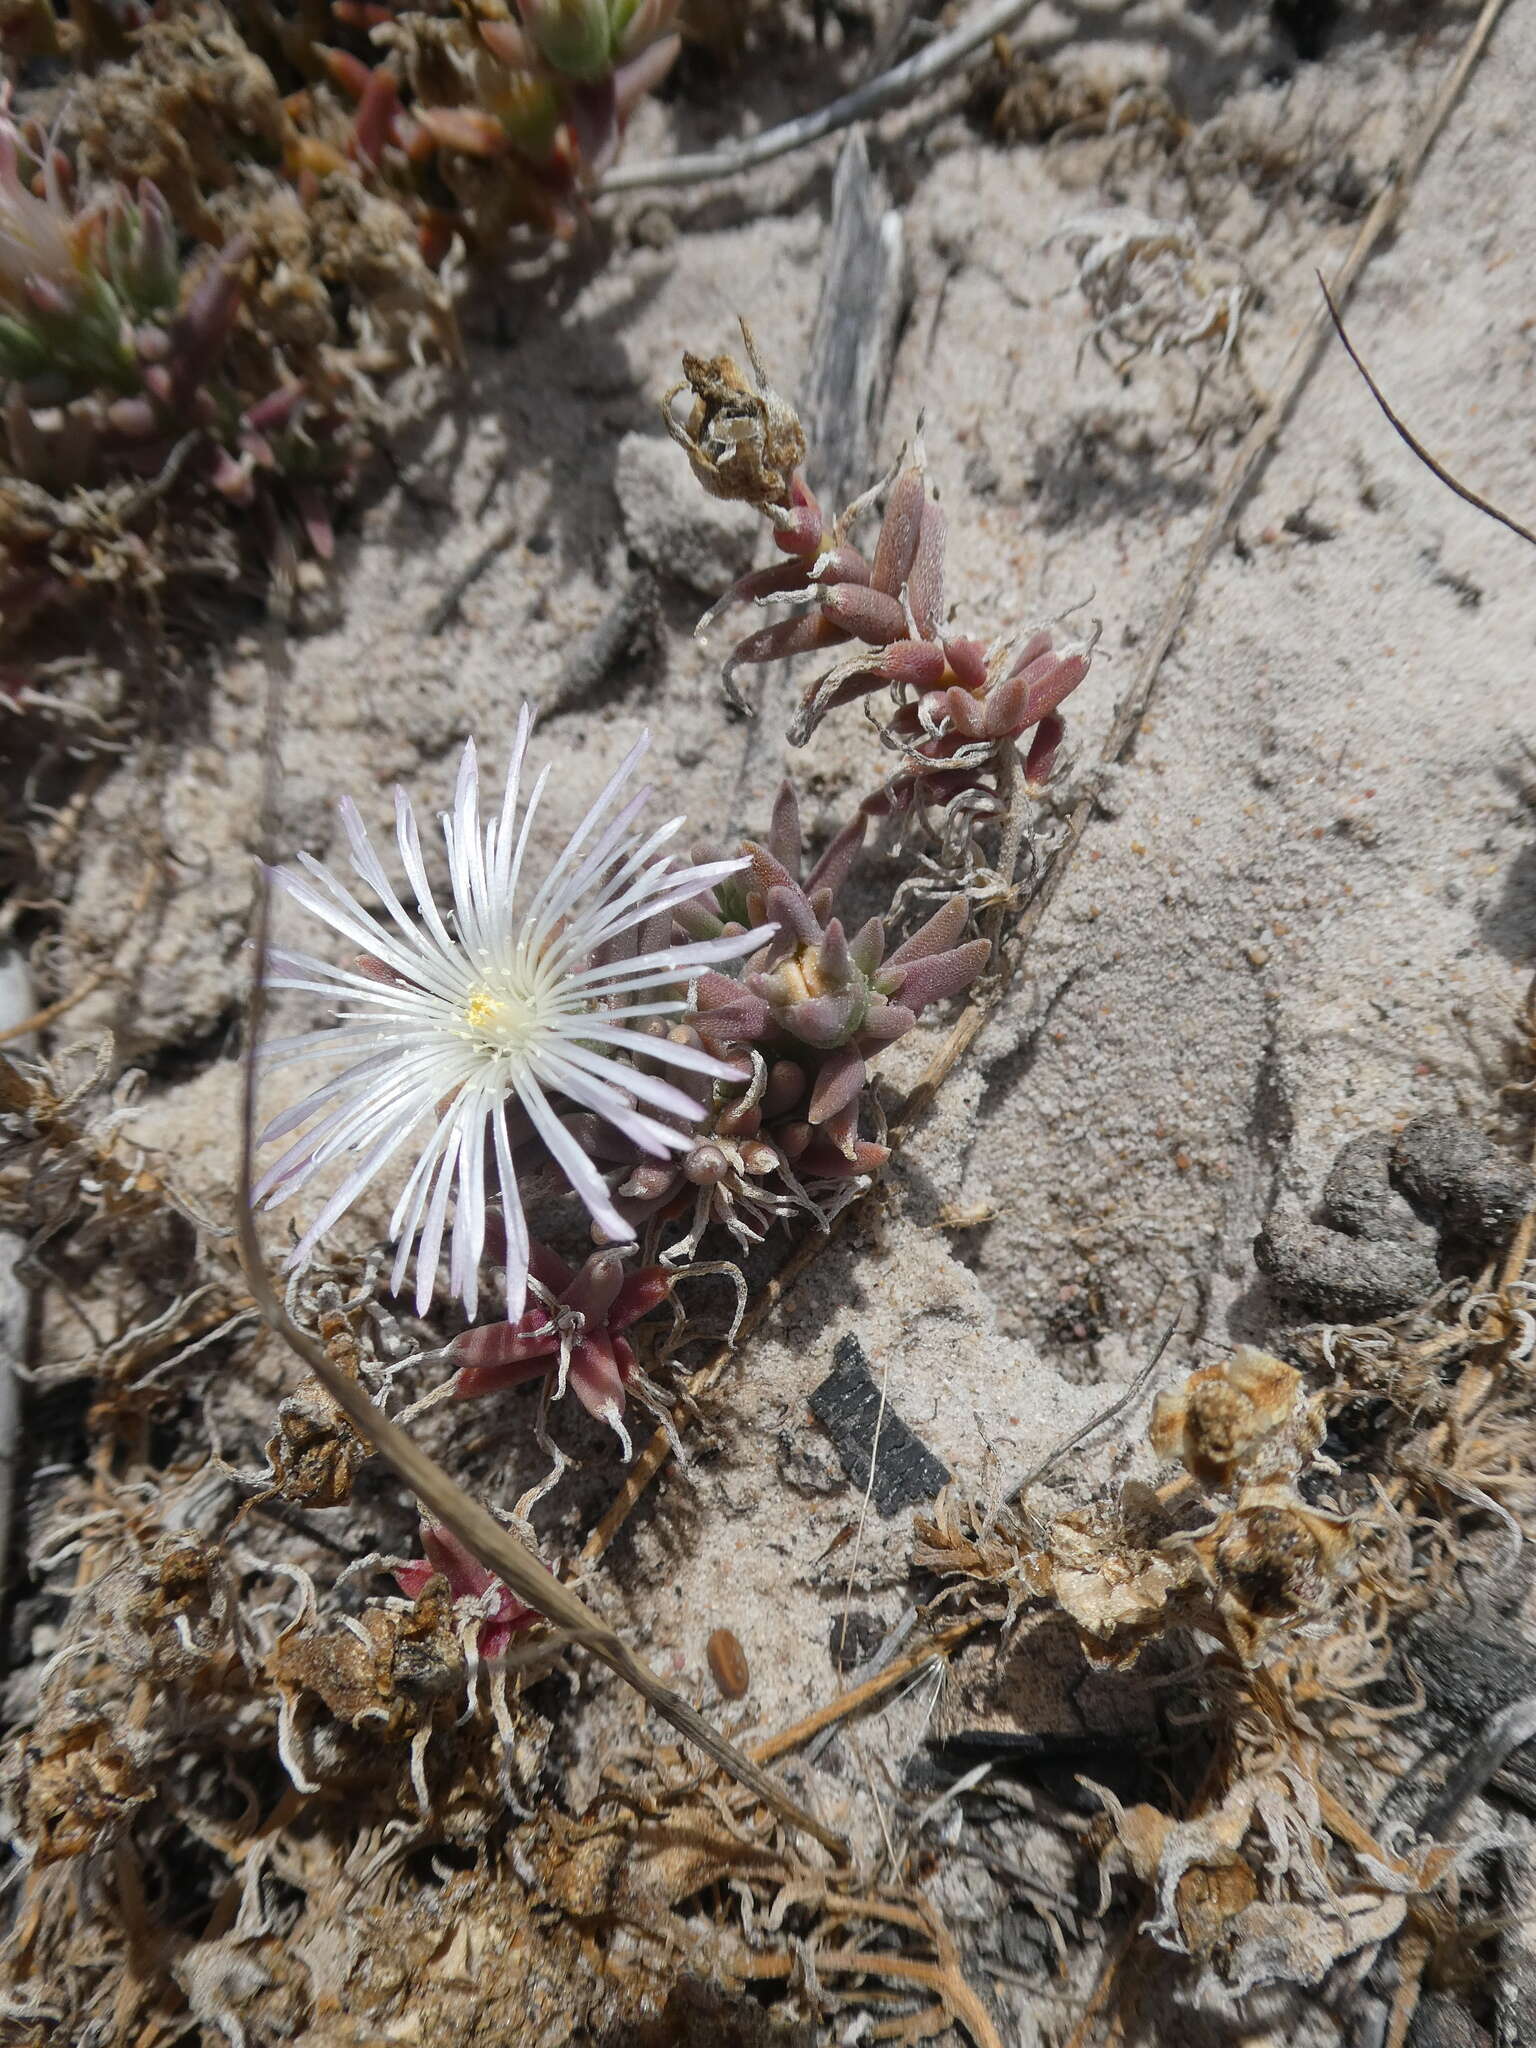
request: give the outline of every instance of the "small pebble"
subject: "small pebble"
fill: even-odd
[[[724,1698],[734,1700],[743,1698],[749,1689],[750,1673],[746,1655],[737,1637],[723,1626],[712,1633],[707,1643],[707,1660],[717,1688]]]
[[[828,1650],[834,1667],[841,1675],[867,1662],[885,1639],[886,1626],[879,1616],[866,1611],[853,1610],[845,1616],[840,1612],[833,1618],[829,1634]]]

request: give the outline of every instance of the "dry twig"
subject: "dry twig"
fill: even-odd
[[[599,197],[646,187],[691,185],[753,169],[902,103],[1016,24],[1033,8],[1036,0],[997,0],[969,22],[927,45],[922,51],[823,108],[715,151],[634,164],[622,164],[607,173],[599,187]]]
[[[842,1838],[795,1802],[758,1764],[748,1759],[641,1661],[602,1618],[566,1586],[389,1417],[331,1355],[324,1344],[293,1322],[274,1290],[259,1240],[252,1197],[256,1135],[256,1065],[262,1029],[271,909],[269,867],[264,863],[259,880],[255,921],[253,981],[246,1052],[243,1061],[237,1237],[240,1256],[254,1302],[271,1329],[306,1363],[361,1437],[376,1450],[433,1519],[451,1531],[468,1551],[521,1599],[581,1643],[642,1696],[673,1727],[792,1826],[807,1833],[840,1858],[849,1854]],[[263,840],[267,840],[277,748],[270,748],[263,808]],[[271,708],[275,710],[282,672],[275,661],[271,670]],[[269,733],[276,734],[276,719],[269,715]]]

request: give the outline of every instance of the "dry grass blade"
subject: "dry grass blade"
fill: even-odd
[[[632,1653],[610,1626],[565,1585],[401,1429],[329,1355],[321,1342],[294,1323],[274,1291],[259,1239],[251,1196],[255,1145],[255,1074],[262,1029],[270,918],[270,884],[264,867],[257,897],[253,982],[243,1073],[237,1241],[251,1295],[265,1321],[309,1367],[363,1439],[372,1445],[433,1519],[448,1528],[479,1561],[524,1601],[580,1642],[641,1695],[675,1729],[785,1820],[845,1860],[850,1853],[844,1840],[794,1801],[760,1766],[747,1758]],[[271,684],[275,696],[280,671],[274,663]],[[263,820],[272,816],[269,790]]]
[[[1319,273],[1318,280],[1330,316],[1340,341],[1378,406],[1394,430],[1418,459],[1444,484],[1467,503],[1504,526],[1530,544],[1536,545],[1536,534],[1456,478],[1426,448],[1391,405],[1350,339],[1327,283]]]

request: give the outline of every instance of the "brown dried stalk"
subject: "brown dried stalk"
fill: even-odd
[[[262,1029],[270,918],[270,883],[264,866],[258,888],[250,1025],[243,1067],[240,1174],[237,1231],[239,1252],[253,1299],[267,1324],[308,1366],[362,1438],[378,1452],[434,1520],[448,1528],[480,1562],[525,1602],[580,1642],[646,1699],[667,1722],[792,1826],[812,1836],[840,1859],[850,1857],[845,1841],[799,1805],[759,1765],[749,1760],[641,1661],[602,1618],[565,1585],[378,1407],[315,1337],[300,1328],[287,1313],[273,1287],[258,1236],[252,1197],[255,1138],[255,1065]],[[275,694],[279,671],[274,665],[271,682]]]

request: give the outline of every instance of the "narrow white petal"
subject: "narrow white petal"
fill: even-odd
[[[737,935],[670,948],[611,965],[588,968],[565,978],[567,986],[588,998],[617,993],[627,987],[691,976],[697,970],[715,963],[740,957],[762,947],[778,928],[775,924]]]
[[[653,1156],[661,1156],[671,1151],[690,1149],[695,1140],[692,1134],[662,1123],[634,1108],[625,1088],[615,1086],[602,1075],[574,1065],[563,1055],[547,1056],[541,1063],[541,1080],[580,1107],[591,1109]],[[631,1072],[626,1068],[614,1068],[627,1084]]]
[[[554,898],[582,847],[607,814],[614,798],[650,745],[648,732],[643,731],[601,793],[574,830],[540,886],[528,913],[528,922],[536,923]]]
[[[541,1138],[596,1223],[605,1233],[622,1240],[630,1229],[614,1206],[609,1191],[596,1167],[559,1120],[531,1071],[521,1080],[517,1094]]]
[[[492,1120],[498,1176],[507,1241],[506,1290],[506,1314],[509,1321],[517,1321],[526,1305],[529,1255],[529,1235],[505,1120],[505,1106],[499,1103],[493,1113]]]
[[[434,1291],[447,1206],[462,1143],[461,1128],[456,1119],[457,1104],[451,1116],[449,1133],[428,1205],[417,1256],[415,1301],[418,1314],[426,1314]]]
[[[287,1271],[300,1266],[324,1234],[365,1191],[379,1171],[410,1135],[415,1120],[406,1120],[384,1133],[372,1149],[339,1186],[300,1240],[285,1263]]]
[[[459,950],[444,925],[427,877],[420,847],[419,833],[414,811],[404,792],[398,788],[395,793],[397,845],[423,921],[446,957],[460,957]]]
[[[492,880],[498,901],[507,911],[511,908],[513,839],[522,770],[532,723],[531,711],[526,701],[521,708],[507,773],[501,815],[495,830],[495,841],[492,859]]]
[[[571,1043],[562,1047],[559,1056],[562,1061],[586,1074],[593,1075],[665,1113],[683,1118],[691,1125],[698,1124],[705,1112],[705,1106],[676,1086],[660,1077],[647,1074],[634,1067],[621,1065],[584,1045]],[[641,1034],[632,1034],[638,1041]]]
[[[625,1029],[622,1024],[597,1023],[583,1028],[583,1042],[611,1043],[693,1072],[719,1079],[739,1082],[743,1078],[739,1069],[697,1048]],[[620,1014],[626,1017],[640,1013],[626,1011]]]

